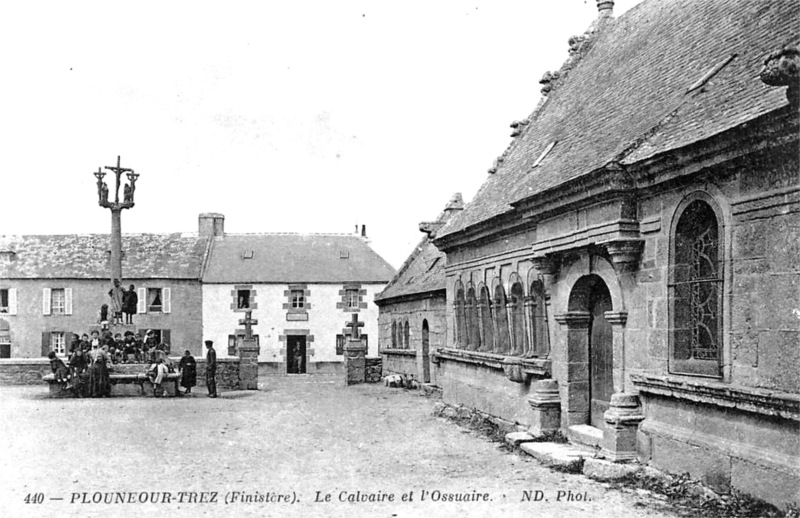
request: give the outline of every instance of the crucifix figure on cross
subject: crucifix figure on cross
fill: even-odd
[[[252,326],[257,325],[259,320],[252,318],[252,311],[249,310],[245,312],[245,318],[239,320],[239,324],[245,326],[245,340],[253,340]]]
[[[364,322],[358,320],[358,314],[353,312],[351,321],[346,323],[346,325],[351,331],[351,339],[356,340],[360,338],[359,333],[359,328],[364,326]]]

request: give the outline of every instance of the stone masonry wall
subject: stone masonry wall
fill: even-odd
[[[427,319],[429,332],[429,361],[437,349],[446,345],[445,299],[443,294],[433,297],[413,299],[399,302],[387,303],[381,306],[378,319],[379,333],[379,343],[381,351],[392,348],[392,322],[409,322],[409,350],[417,351],[416,356],[382,354],[384,362],[384,370],[386,374],[403,374],[412,379],[423,382],[422,347],[422,333],[423,321]],[[431,383],[438,384],[435,367],[431,362],[429,371]]]
[[[366,365],[365,363],[366,372],[365,379],[367,383],[377,383],[381,381],[382,377],[382,358],[366,358]]]
[[[34,385],[43,384],[42,376],[52,373],[49,362],[45,357],[35,359],[0,359],[0,385]],[[217,360],[217,384],[219,388],[234,390],[238,389],[239,383],[239,358],[224,358]],[[138,373],[146,371],[148,364],[117,364],[112,367],[112,372],[119,373]],[[205,371],[206,361],[202,358],[197,358],[197,380],[198,386],[205,386]],[[180,357],[171,357],[175,363],[179,362]]]

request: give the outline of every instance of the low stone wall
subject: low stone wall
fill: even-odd
[[[381,352],[383,360],[383,368],[385,375],[391,375],[395,374],[402,375],[408,379],[418,380],[417,351],[412,349],[407,350],[393,349],[388,349]]]
[[[514,382],[507,377],[502,367],[488,365],[483,362],[464,359],[452,359],[440,356],[438,361],[437,372],[438,385],[442,387],[443,400],[447,405],[472,408],[489,415],[514,423],[518,423],[528,426],[532,423],[533,413],[527,400],[531,389],[531,383],[535,378],[527,379],[523,382]]]
[[[13,359],[0,359],[0,385],[40,385],[44,376],[52,373],[48,358],[15,358]],[[239,388],[239,358],[222,358],[217,360],[217,386],[222,389],[235,390]],[[119,363],[111,366],[111,372],[121,374],[135,374],[144,373],[149,365],[144,363],[130,364]],[[197,380],[198,386],[205,386],[206,361],[202,358],[197,358]],[[180,361],[180,357],[171,357],[176,364]]]
[[[382,378],[382,358],[366,358],[366,363],[365,367],[366,371],[365,380],[368,383],[376,383],[381,382]]]
[[[639,430],[638,444],[640,461],[674,474],[686,473],[719,493],[728,493],[733,490],[756,496],[778,507],[799,504],[797,489],[800,485],[800,458],[798,454],[798,401],[796,396],[711,382],[697,383],[673,380],[667,377],[633,376],[634,383],[640,391],[646,417]]]
[[[18,358],[0,359],[0,384],[5,385],[37,385],[42,383],[42,377],[52,372],[48,358],[32,358],[28,359]]]

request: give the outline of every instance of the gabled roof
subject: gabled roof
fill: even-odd
[[[417,246],[404,264],[399,273],[383,291],[375,296],[375,300],[379,301],[404,296],[433,292],[445,289],[445,254],[441,252],[434,246],[429,237],[425,236]]]
[[[214,239],[212,250],[203,279],[204,283],[357,283],[387,283],[396,271],[371,248],[363,238],[349,234],[307,234],[275,233],[271,234],[228,234]]]
[[[785,89],[766,86],[758,77],[764,57],[791,40],[796,40],[800,1],[744,2],[737,0],[646,0],[618,19],[602,19],[595,25],[595,33],[589,35],[587,50],[528,120],[494,174],[490,175],[472,202],[439,233],[439,238],[512,211],[512,203],[543,193],[614,163],[631,164],[707,139],[786,105]],[[533,168],[535,162],[553,142],[552,150]],[[712,72],[702,87],[688,90]]]
[[[90,234],[86,235],[32,235],[0,236],[0,250],[13,252],[8,260],[0,260],[0,278],[19,279],[45,279],[49,278],[80,279],[108,279],[110,275],[110,237],[106,234]],[[126,234],[122,236],[123,257],[122,262],[123,279],[146,279],[154,278],[171,279],[200,279],[208,242],[206,238],[177,234]]]
[[[445,290],[445,274],[446,256],[432,242],[438,228],[442,226],[456,213],[463,210],[463,201],[460,193],[456,193],[448,203],[445,209],[434,222],[420,224],[420,228],[426,234],[406,260],[398,272],[385,289],[374,297],[376,302],[405,296],[425,294]]]

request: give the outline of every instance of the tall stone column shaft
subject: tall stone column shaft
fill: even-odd
[[[110,267],[111,265],[111,280],[117,279],[121,281],[122,277],[122,271],[121,262],[122,256],[121,233],[121,209],[112,209],[111,250]]]

